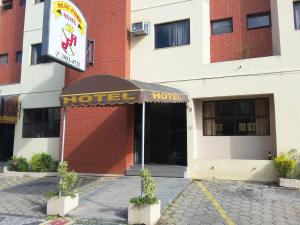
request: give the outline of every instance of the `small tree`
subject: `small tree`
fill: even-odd
[[[296,166],[297,165],[296,160],[288,158],[285,154],[282,154],[280,155],[274,159],[274,163],[276,168],[280,175],[280,177],[285,178],[289,177],[294,173]]]
[[[68,196],[75,197],[75,196],[77,193],[76,186],[78,178],[77,173],[73,172],[75,171],[69,172],[67,161],[59,164],[57,171],[60,178],[60,180],[58,186],[58,191],[55,192],[51,191],[47,193],[47,197],[64,196]]]
[[[144,169],[142,171],[141,169],[140,175],[142,182],[142,187],[144,195],[134,198],[131,199],[130,202],[137,205],[150,205],[155,204],[159,201],[158,200],[156,196],[157,187],[149,171],[150,170]]]

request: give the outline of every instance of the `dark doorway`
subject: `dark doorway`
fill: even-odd
[[[5,161],[12,157],[13,155],[14,137],[14,135],[15,125],[9,124],[0,124],[0,161]]]
[[[153,104],[146,104],[146,114],[145,145],[145,164],[158,164],[181,165],[187,165],[187,140],[186,117],[186,103],[173,104],[155,103]],[[142,105],[136,103],[135,110],[135,163],[138,164],[141,162],[141,139],[142,117]]]

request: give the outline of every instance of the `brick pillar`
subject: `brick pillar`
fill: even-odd
[[[134,136],[133,115],[133,106],[128,105],[122,106],[94,107],[71,108],[67,110],[67,118],[65,148],[65,159],[75,171],[86,173],[99,173],[122,174],[133,162],[133,140]],[[130,25],[130,0],[89,0],[87,5],[87,0],[75,0],[74,2],[78,5],[88,21],[88,38],[96,40],[95,61],[94,66],[90,66],[85,73],[79,73],[72,70],[67,70],[66,75],[66,86],[70,85],[74,82],[86,77],[95,75],[108,74],[128,78],[130,73],[130,49],[128,29]]]

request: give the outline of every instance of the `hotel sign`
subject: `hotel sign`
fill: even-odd
[[[87,23],[79,8],[70,0],[45,0],[44,11],[43,43],[42,44],[42,55],[48,56],[55,61],[79,71],[86,71],[86,63]]]
[[[133,90],[131,91],[126,91],[104,92],[88,94],[62,95],[61,97],[62,103],[65,107],[92,106],[99,106],[121,104],[132,104],[146,102],[153,102],[160,103],[165,102],[167,103],[186,102],[187,100],[186,96],[175,93],[167,93],[154,91],[142,90]]]

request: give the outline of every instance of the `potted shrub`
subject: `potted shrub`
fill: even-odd
[[[280,154],[279,156],[274,159],[274,163],[277,170],[280,176],[279,179],[279,185],[284,187],[299,188],[300,188],[300,180],[292,179],[292,175],[296,172],[295,171],[297,165],[297,161],[294,159],[289,157],[289,155],[285,154]]]
[[[140,173],[141,178],[142,182],[142,187],[143,193],[141,196],[131,199],[129,204],[128,211],[128,221],[129,225],[134,224],[138,224],[153,225],[157,223],[160,218],[160,211],[161,207],[160,200],[158,200],[156,196],[156,192],[157,188],[150,173],[147,169],[143,169]]]
[[[79,205],[79,196],[75,187],[77,183],[78,178],[76,173],[73,171],[74,172],[69,172],[67,162],[62,162],[58,167],[57,171],[60,178],[60,180],[58,186],[58,191],[53,192],[49,192],[48,191],[47,196],[49,199],[47,203],[47,215],[55,215],[64,216]]]

